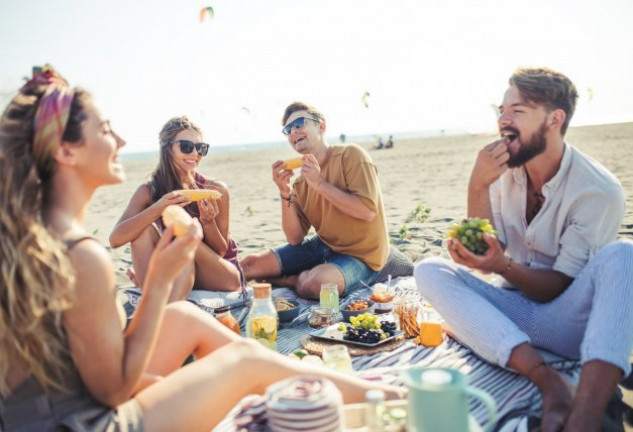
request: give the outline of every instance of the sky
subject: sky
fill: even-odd
[[[328,136],[395,133],[438,130],[495,131],[496,121],[492,105],[499,105],[510,75],[519,66],[548,66],[568,75],[579,89],[580,99],[572,125],[633,121],[633,0],[533,0],[529,1],[495,0],[156,0],[151,2],[139,0],[0,0],[0,101],[3,107],[35,64],[51,63],[73,86],[83,87],[93,94],[98,106],[128,143],[125,153],[158,150],[158,132],[169,118],[183,114],[202,127],[205,141],[218,146],[283,140],[280,121],[286,105],[298,99],[320,108],[328,120]],[[199,10],[208,5],[214,9],[215,17],[199,22]],[[367,107],[361,102],[365,91],[370,93]]]

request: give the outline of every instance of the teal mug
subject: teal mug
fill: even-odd
[[[418,367],[410,369],[403,374],[404,382],[408,389],[408,404],[407,427],[409,432],[438,432],[442,431],[459,432],[472,432],[480,429],[473,419],[469,419],[468,402],[468,397],[472,396],[480,400],[486,407],[488,411],[488,421],[486,431],[491,430],[496,420],[496,404],[490,395],[467,385],[466,376],[457,370],[448,368],[432,368]]]

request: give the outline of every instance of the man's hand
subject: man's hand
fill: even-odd
[[[509,258],[505,256],[504,252],[499,242],[496,237],[485,232],[482,237],[489,247],[487,251],[482,255],[477,255],[469,251],[458,239],[454,238],[448,241],[448,251],[453,260],[457,263],[487,273],[499,273],[504,271],[507,267]]]
[[[272,166],[272,172],[273,180],[277,186],[281,195],[284,197],[288,197],[291,193],[290,180],[293,174],[293,171],[284,169],[284,161],[278,160]]]
[[[478,189],[488,187],[495,181],[508,169],[507,162],[510,156],[504,140],[498,140],[485,146],[478,154],[470,179],[470,187]]]
[[[302,175],[306,181],[310,188],[317,189],[321,182],[324,181],[321,172],[320,166],[315,156],[311,154],[309,154],[304,157],[301,172]]]

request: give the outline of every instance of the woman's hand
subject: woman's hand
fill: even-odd
[[[146,278],[169,283],[173,282],[178,275],[183,271],[187,264],[191,263],[194,259],[197,248],[202,238],[202,229],[198,221],[194,219],[192,224],[186,234],[178,238],[174,238],[173,227],[167,228],[163,233],[157,244],[151,257]],[[146,282],[145,286],[151,285]]]
[[[218,203],[216,200],[198,200],[199,218],[200,222],[203,226],[212,223],[216,217],[220,214]]]
[[[190,202],[188,197],[181,195],[175,191],[164,194],[157,202],[153,204],[162,214],[163,210],[170,205],[177,205],[181,207],[187,206]]]

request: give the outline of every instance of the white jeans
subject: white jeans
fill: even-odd
[[[486,360],[505,367],[514,348],[525,342],[571,359],[580,359],[582,363],[592,360],[601,360],[622,368],[625,377],[630,371],[629,357],[633,346],[633,242],[622,241],[608,244],[599,250],[564,292],[548,303],[539,303],[528,298],[518,291],[496,287],[474,276],[465,268],[445,259],[437,258],[426,259],[417,265],[414,272],[417,286],[421,293],[437,310],[447,323],[457,338]]]

